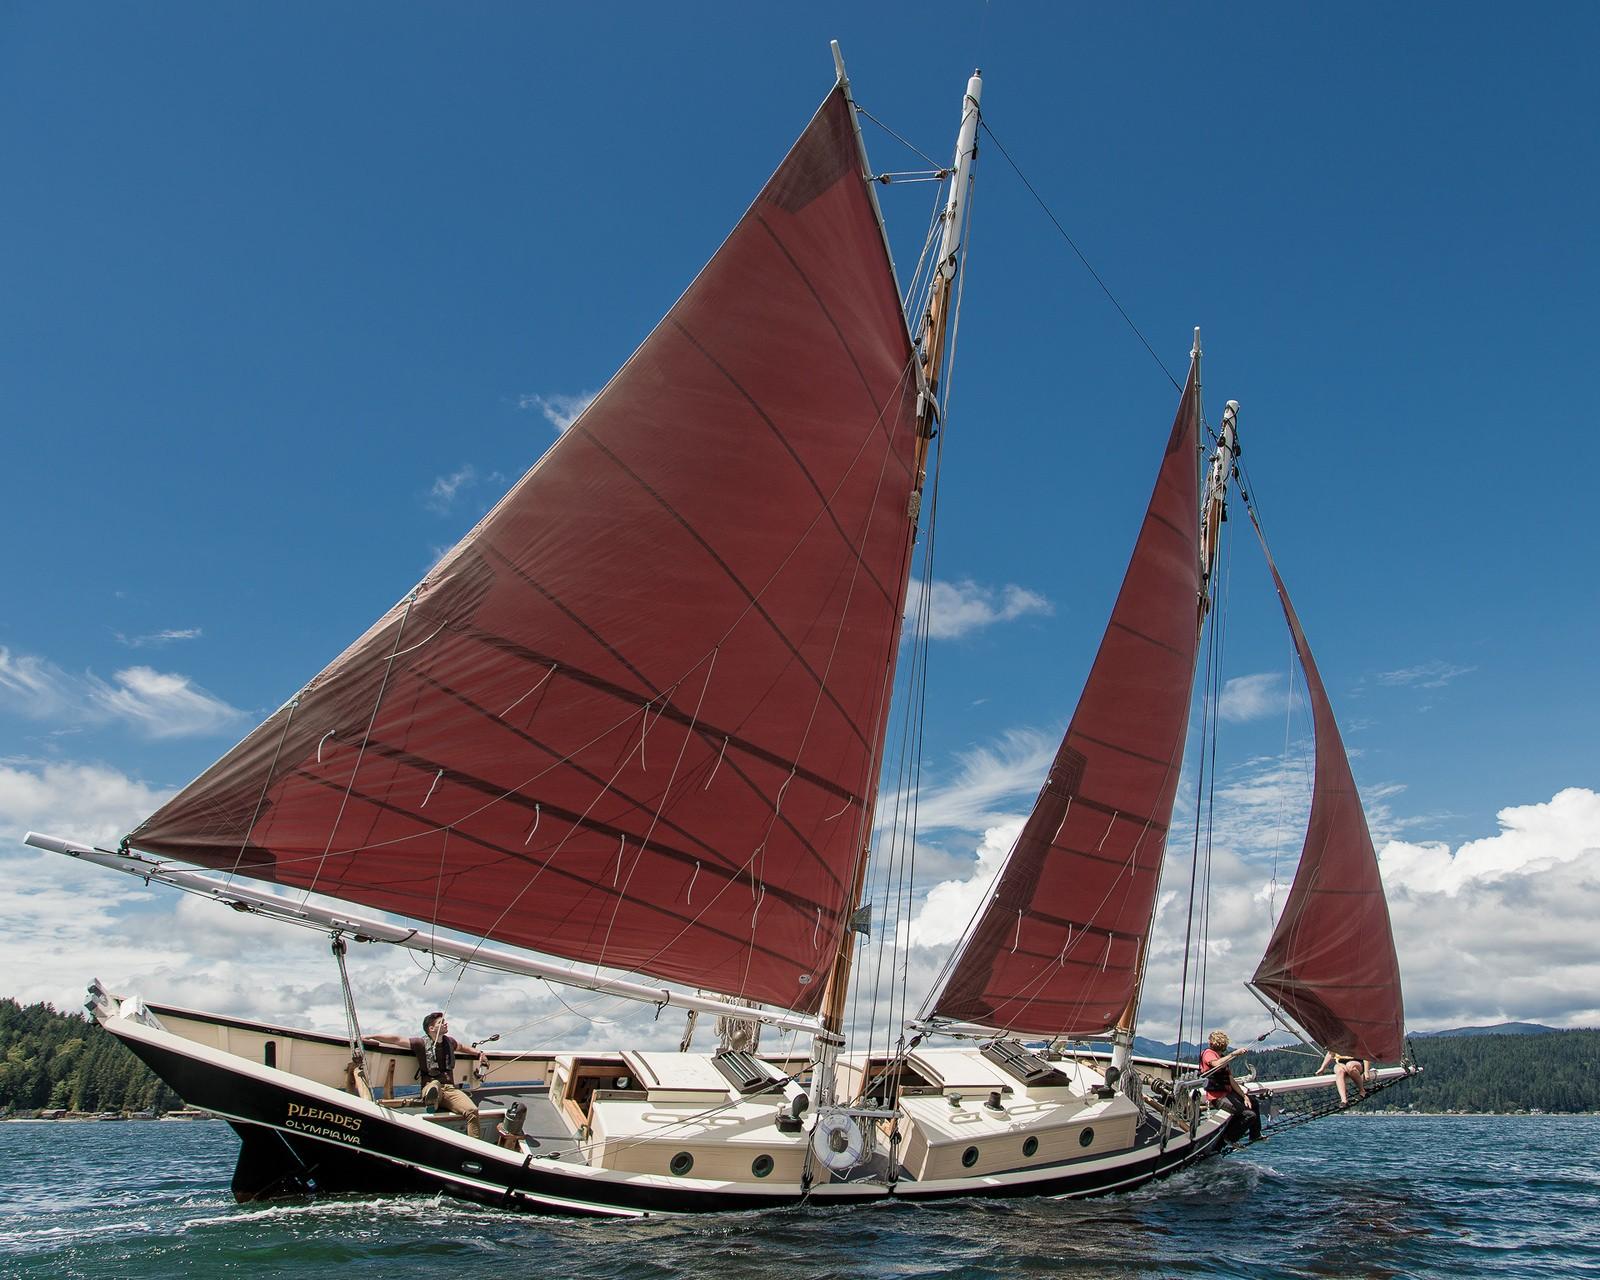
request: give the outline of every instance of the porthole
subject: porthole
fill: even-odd
[[[963,1167],[972,1168],[977,1162],[979,1157],[979,1152],[977,1146],[970,1146],[964,1150],[961,1158]]]
[[[681,1151],[672,1156],[669,1166],[671,1173],[680,1176],[686,1175],[693,1168],[694,1160],[692,1154],[686,1151]]]
[[[761,1154],[752,1162],[751,1171],[756,1178],[765,1178],[771,1174],[775,1166],[774,1160],[770,1155]]]
[[[1092,1127],[1086,1127],[1080,1132],[1078,1140],[1081,1147],[1088,1147],[1093,1143],[1095,1135]]]
[[[483,1171],[483,1166],[479,1161],[468,1160],[462,1162],[461,1168],[465,1172],[472,1174],[481,1174]]]
[[[1039,1144],[1037,1137],[1033,1136],[1029,1136],[1024,1142],[1022,1146],[1022,1152],[1025,1158],[1031,1158],[1037,1153]]]

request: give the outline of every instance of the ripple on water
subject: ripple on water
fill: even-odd
[[[1118,1277],[1191,1276],[1600,1276],[1600,1178],[1591,1157],[1600,1146],[1600,1118],[1340,1117],[1117,1197],[1095,1201],[961,1201],[922,1206],[891,1202],[855,1210],[812,1210],[619,1222],[524,1218],[436,1199],[354,1197],[239,1207],[226,1192],[236,1146],[226,1125],[0,1125],[0,1164],[28,1172],[12,1179],[0,1211],[0,1272],[9,1277],[155,1277],[180,1273],[290,1280],[338,1271],[344,1277],[425,1275],[465,1263],[494,1275],[716,1280],[893,1280],[929,1276],[982,1280],[1039,1275]]]

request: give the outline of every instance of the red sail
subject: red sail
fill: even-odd
[[[1141,952],[1149,928],[1185,740],[1198,640],[1199,556],[1198,476],[1198,391],[1192,366],[1153,494],[1117,601],[1079,704],[1038,799],[933,1009],[934,1015],[1028,1034],[1079,1036],[1101,1034],[1114,1026],[1136,990]]]
[[[1398,963],[1376,855],[1350,766],[1325,690],[1298,619],[1269,550],[1266,555],[1305,678],[1313,716],[1316,758],[1312,801],[1306,838],[1291,891],[1251,984],[1283,1010],[1318,1043],[1338,1053],[1391,1063],[1403,1055],[1404,1017]]]
[[[434,925],[805,1011],[816,1009],[835,953],[878,767],[910,554],[916,391],[912,350],[848,102],[836,89],[712,261],[580,419],[419,587],[264,724],[129,837],[142,850],[350,899]]]

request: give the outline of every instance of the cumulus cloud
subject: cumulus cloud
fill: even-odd
[[[938,947],[957,942],[980,906],[987,898],[1000,869],[1022,829],[1024,818],[1019,815],[985,831],[976,852],[976,863],[964,878],[941,881],[930,889],[920,909],[909,922],[908,933],[910,944],[915,947]]]
[[[1042,595],[1012,583],[998,589],[980,585],[968,578],[956,582],[934,581],[927,593],[928,635],[935,639],[952,639],[997,623],[1008,622],[1030,614],[1050,614],[1053,606]],[[915,619],[924,607],[924,589],[921,582],[914,579],[909,584],[906,605],[906,618]]]
[[[90,976],[148,998],[342,1032],[343,1016],[335,970],[320,936],[235,913],[14,842],[29,827],[107,845],[160,805],[167,791],[103,765],[0,760],[0,888],[0,964],[18,997],[73,1007]],[[1386,815],[1395,788],[1371,787],[1369,797],[1405,984],[1409,1026],[1421,1030],[1523,1019],[1558,1025],[1600,1025],[1600,953],[1593,944],[1593,921],[1600,916],[1600,794],[1588,788],[1567,788],[1546,801],[1501,809],[1496,832],[1452,846],[1396,834],[1409,820]],[[1305,766],[1272,760],[1243,765],[1219,787],[1210,863],[1209,932],[1202,954],[1191,959],[1185,1034],[1220,1024],[1241,1037],[1266,1030],[1266,1014],[1241,985],[1251,974],[1286,894],[1304,826]],[[1020,730],[963,756],[954,775],[922,796],[922,809],[952,831],[968,832],[888,937],[909,943],[894,963],[873,964],[874,951],[886,937],[882,922],[859,960],[860,1000],[907,991],[913,1013],[993,883],[1054,748],[1054,735]],[[514,1046],[674,1045],[682,1019],[618,1000],[490,974],[466,974],[380,945],[352,948],[351,965],[366,1030],[407,1031],[425,1009],[448,1006],[463,1035],[502,1033]],[[1158,906],[1141,1019],[1143,1033],[1170,1041],[1178,1029],[1188,902],[1190,840],[1174,836]],[[1203,1016],[1194,1006],[1195,977],[1202,965],[1207,982]]]
[[[52,720],[65,725],[101,725],[119,721],[154,739],[219,733],[237,725],[246,714],[192,683],[188,677],[139,665],[116,672],[109,683],[91,673],[75,677],[46,660],[30,655],[15,655],[0,646],[0,706],[36,720]]]
[[[1289,704],[1284,676],[1276,673],[1260,673],[1233,678],[1226,682],[1217,703],[1217,712],[1221,719],[1228,722],[1244,722],[1283,713]]]
[[[525,394],[518,397],[518,408],[525,410],[538,409],[558,433],[565,432],[589,406],[597,396],[597,391],[586,391],[575,395],[555,394],[549,395]]]
[[[1600,917],[1600,792],[1568,787],[1546,802],[1507,807],[1498,813],[1498,833],[1452,846],[1410,836],[1440,819],[1397,816],[1390,806],[1404,790],[1399,783],[1372,783],[1362,790],[1387,892],[1407,1003],[1408,1027],[1421,1030],[1522,1019],[1562,1026],[1600,1025],[1600,953],[1593,944],[1593,921]],[[1184,1006],[1183,1033],[1193,1039],[1198,1019],[1253,1035],[1267,1028],[1263,1009],[1242,985],[1252,975],[1293,878],[1310,803],[1310,752],[1296,758],[1249,761],[1220,780],[1209,842],[1207,921],[1203,947],[1191,944],[1188,992],[1182,986],[1189,908],[1191,842],[1182,816],[1175,820],[1151,943],[1140,1030],[1160,1040],[1175,1038]],[[958,804],[953,816],[985,814],[994,820],[916,904],[901,934],[921,956],[908,959],[909,974],[931,981],[984,898],[1021,825],[1024,803],[1008,818],[989,805]],[[1197,974],[1205,974],[1204,1013],[1196,1007]],[[911,994],[914,1009],[927,989]]]

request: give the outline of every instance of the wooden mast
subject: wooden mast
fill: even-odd
[[[910,499],[908,539],[915,540],[926,478],[926,458],[938,421],[937,396],[945,359],[951,292],[960,265],[968,193],[976,154],[982,81],[976,69],[967,84],[955,153],[950,194],[941,217],[943,227],[939,258],[917,341],[919,380],[918,427],[914,461],[917,486]],[[855,947],[855,931],[847,926],[841,933],[825,991],[812,1090],[812,1105],[830,1105],[834,1100],[834,1064],[840,1047]],[[865,887],[877,791],[865,815],[864,846],[857,859],[848,901],[853,914],[860,908]],[[840,80],[848,95],[848,83],[836,43],[833,51]]]

